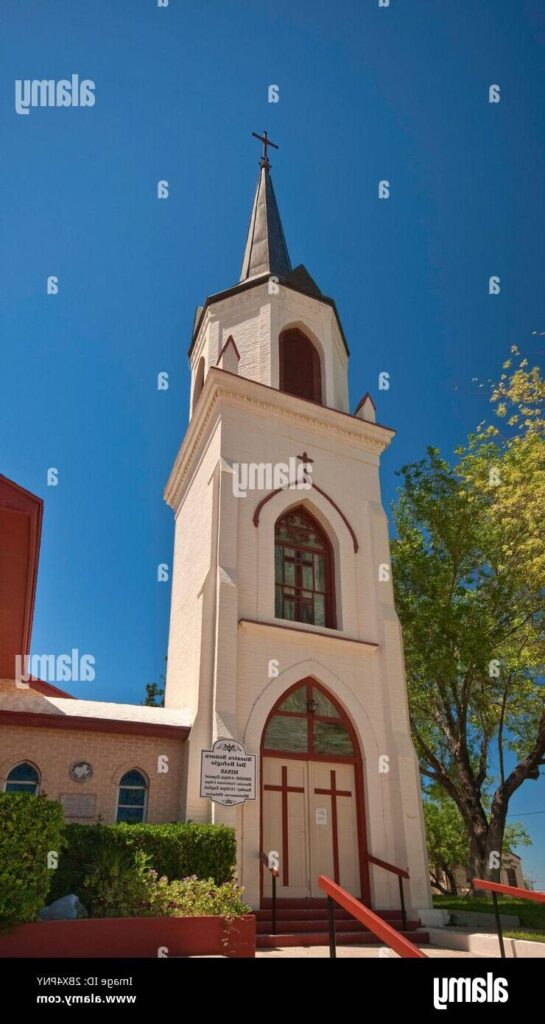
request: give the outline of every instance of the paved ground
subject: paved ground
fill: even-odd
[[[255,958],[329,958],[329,947],[317,947],[282,947],[270,949],[257,949]],[[337,946],[337,958],[369,958],[386,957],[397,958],[396,954],[384,947],[376,947],[352,945]],[[422,946],[422,951],[431,958],[481,958],[476,954],[463,951],[444,949],[428,946]]]

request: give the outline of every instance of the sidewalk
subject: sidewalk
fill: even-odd
[[[257,949],[255,958],[329,958],[329,948],[324,946],[316,946],[314,947],[284,947],[268,949]],[[337,946],[337,958],[400,958],[390,950],[385,947],[348,945],[350,946]],[[465,951],[426,946],[421,946],[422,951],[430,958],[482,958],[477,954]]]

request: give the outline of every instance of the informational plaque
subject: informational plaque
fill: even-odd
[[[243,744],[229,739],[220,739],[215,742],[212,750],[202,750],[201,755],[201,773],[200,796],[208,798],[212,801],[227,806],[241,804],[256,798],[256,755],[248,754]]]
[[[59,799],[63,808],[65,817],[92,818],[96,817],[96,807],[97,797],[93,794],[87,794],[71,793],[69,794],[60,794]]]
[[[315,813],[315,819],[317,825],[327,825],[328,821],[327,808],[316,808]]]

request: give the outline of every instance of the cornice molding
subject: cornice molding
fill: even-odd
[[[165,500],[173,509],[177,507],[184,485],[218,402],[234,407],[244,407],[258,411],[270,416],[277,416],[308,429],[314,429],[329,437],[337,438],[362,447],[371,454],[378,455],[387,447],[395,433],[391,428],[359,419],[349,414],[304,400],[213,366],[209,371],[195,411],[175,460],[164,494]]]
[[[331,641],[335,644],[342,643],[354,645],[360,648],[366,648],[370,654],[378,650],[379,645],[375,642],[362,640],[347,636],[340,632],[333,630],[327,631],[317,628],[313,629],[307,625],[288,625],[283,622],[240,618],[238,622],[239,628],[248,628],[253,632],[268,631],[272,629],[279,630],[286,634],[305,637],[311,635],[326,643]]]

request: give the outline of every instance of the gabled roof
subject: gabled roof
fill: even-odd
[[[133,734],[170,735],[184,740],[189,733],[193,717],[190,708],[167,708],[60,697],[49,692],[37,692],[33,686],[17,687],[13,681],[0,681],[0,724],[34,726],[44,728],[67,728],[72,730],[103,731]]]
[[[203,306],[199,308],[198,313],[195,318],[194,328],[190,345],[188,351],[188,356],[190,357],[204,317],[209,307],[216,303],[255,287],[261,286],[267,282],[271,276],[277,277],[279,284],[299,293],[307,295],[331,307],[334,313],[346,353],[350,355],[348,346],[338,311],[334,299],[322,294],[313,280],[304,267],[301,265],[284,277],[267,273],[255,278],[244,281],[232,287],[207,297]],[[313,290],[308,282],[312,282]]]

